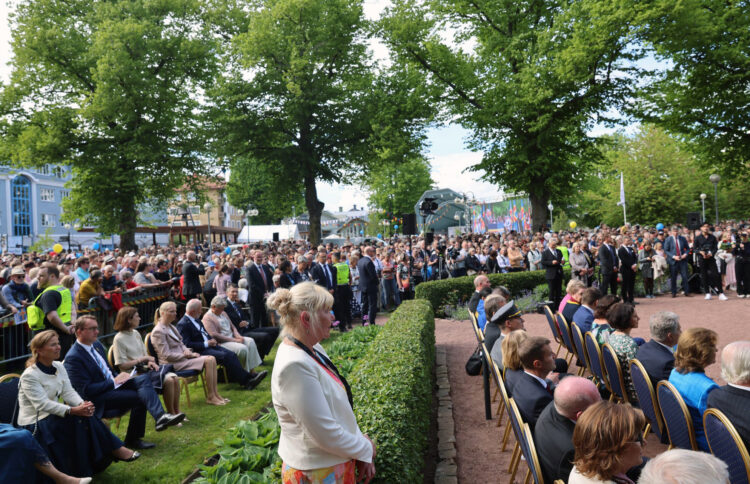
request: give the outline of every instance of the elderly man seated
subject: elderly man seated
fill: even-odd
[[[650,317],[650,331],[652,339],[638,348],[636,357],[646,370],[655,388],[658,382],[662,380],[668,380],[671,372],[674,367],[674,355],[672,347],[676,344],[682,332],[677,314],[667,311],[660,311]]]
[[[219,296],[215,296],[210,303],[210,309],[203,317],[202,322],[208,334],[222,346],[236,354],[240,362],[248,373],[262,364],[262,360],[259,355],[255,341],[250,337],[242,336],[234,326],[231,321],[225,310],[227,303],[226,298]]]
[[[750,415],[747,410],[750,406],[750,341],[737,341],[727,345],[722,351],[721,356],[722,377],[728,384],[712,391],[709,395],[707,402],[709,407],[718,409],[726,415],[736,428],[746,446],[750,446]]]
[[[713,455],[703,452],[681,449],[673,449],[662,453],[650,460],[643,468],[637,484],[705,484],[709,483],[724,484],[729,484],[729,473],[725,463]]]

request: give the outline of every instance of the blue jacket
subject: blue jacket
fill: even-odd
[[[81,398],[92,401],[96,409],[96,417],[102,418],[105,406],[99,402],[106,393],[114,390],[114,382],[105,377],[91,354],[76,341],[65,356],[64,365],[72,385]],[[105,361],[113,376],[117,375],[117,371],[108,364],[106,351],[100,342],[94,341],[93,347]]]
[[[573,320],[580,329],[583,337],[587,331],[591,331],[594,320],[594,314],[592,310],[582,305],[577,309],[573,317]]]
[[[692,419],[697,443],[700,449],[707,452],[710,452],[705,435],[702,418],[703,414],[708,407],[707,401],[710,392],[715,389],[719,388],[717,384],[703,373],[696,372],[692,372],[685,374],[679,373],[675,368],[670,373],[669,381],[679,392],[688,408]]]

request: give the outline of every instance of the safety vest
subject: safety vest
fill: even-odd
[[[27,321],[28,325],[31,330],[40,330],[44,329],[44,324],[45,314],[39,306],[37,306],[37,302],[45,292],[52,290],[56,290],[61,294],[62,302],[56,311],[59,317],[64,324],[69,324],[71,320],[72,308],[72,297],[68,289],[59,285],[46,287],[45,290],[37,296],[32,305],[28,306],[27,311]]]
[[[349,285],[349,265],[345,262],[340,262],[333,265],[337,270],[337,285]]]

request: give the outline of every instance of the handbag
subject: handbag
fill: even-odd
[[[481,345],[478,345],[475,351],[469,358],[465,366],[466,373],[470,376],[476,376],[480,374],[483,363],[483,356],[482,352]]]

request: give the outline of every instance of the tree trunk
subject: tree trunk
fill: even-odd
[[[321,215],[325,204],[317,199],[317,192],[314,175],[309,173],[304,176],[305,196],[305,201],[309,216],[309,241],[313,246],[317,246],[320,242],[322,237],[321,228]]]
[[[547,208],[547,202],[548,198],[546,195],[532,192],[530,192],[529,196],[532,212],[532,229],[535,231],[542,231],[543,227],[544,226],[549,224],[549,216]]]
[[[137,250],[137,246],[135,242],[135,234],[137,227],[137,211],[134,205],[131,203],[124,206],[122,214],[122,220],[120,224],[120,251],[125,252],[133,250]]]

